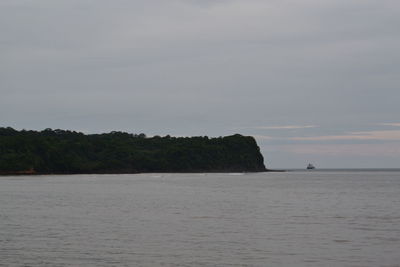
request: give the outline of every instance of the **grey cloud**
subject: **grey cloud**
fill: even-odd
[[[350,0],[263,1],[259,0],[205,1],[196,0],[152,1],[89,1],[51,1],[5,0],[0,2],[0,119],[4,126],[41,129],[46,127],[77,129],[93,132],[111,129],[144,132],[151,134],[200,135],[229,135],[239,127],[257,125],[317,125],[321,127],[286,132],[275,130],[275,134],[289,137],[295,134],[299,136],[337,135],[356,131],[381,130],[370,125],[398,120],[400,56],[398,49],[399,45],[400,3],[396,1]],[[293,155],[282,152],[273,165],[285,166],[284,155],[288,158],[287,165],[298,164]],[[239,129],[243,134],[270,135],[268,129]],[[270,140],[262,142],[263,149],[280,144]]]

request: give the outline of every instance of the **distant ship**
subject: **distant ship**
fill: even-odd
[[[310,163],[311,164],[308,164],[307,168],[308,170],[315,169],[315,166]]]

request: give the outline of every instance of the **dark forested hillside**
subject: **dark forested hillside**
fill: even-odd
[[[86,135],[82,133],[71,131],[46,129],[42,131],[18,131],[11,128],[0,128],[0,174],[40,174],[105,173],[171,172],[248,172],[265,171],[263,158],[254,138],[237,134],[231,136],[214,138],[202,137],[180,137],[161,136],[147,137],[143,134],[138,135],[121,132],[116,132]]]

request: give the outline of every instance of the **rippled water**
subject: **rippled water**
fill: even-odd
[[[0,177],[0,266],[337,266],[400,266],[400,172],[335,171],[323,172],[298,172],[246,174],[164,174],[108,175],[32,176]]]

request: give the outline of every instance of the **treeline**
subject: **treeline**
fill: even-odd
[[[115,132],[86,135],[76,131],[46,129],[42,131],[23,130],[19,131],[9,128],[0,128],[0,174],[63,174],[86,173],[129,173],[154,172],[253,172],[266,170],[263,161],[263,157],[254,138],[237,134],[231,136],[214,138],[202,137],[172,137],[168,135],[163,137],[158,136],[148,137],[144,134],[131,134],[123,132]]]

